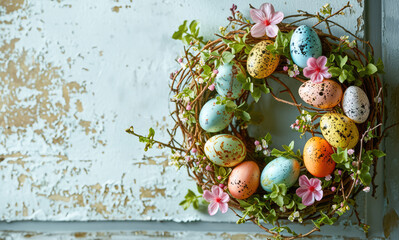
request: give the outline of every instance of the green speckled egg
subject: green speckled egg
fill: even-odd
[[[290,159],[283,157],[278,157],[266,165],[262,172],[261,177],[261,185],[264,190],[271,193],[273,184],[279,184],[284,183],[287,187],[291,187],[297,180],[299,176],[300,170],[300,165],[298,161],[294,159]]]
[[[237,137],[232,135],[224,134],[220,134],[214,136],[207,140],[204,147],[204,151],[206,156],[214,163],[219,166],[228,167],[235,166],[244,160],[246,156],[246,148],[243,142]]]
[[[268,76],[274,72],[277,67],[279,63],[280,57],[279,55],[275,55],[266,49],[267,45],[274,44],[274,42],[270,40],[266,40],[258,43],[253,47],[248,56],[247,61],[247,70],[250,75],[255,78],[259,79],[264,78]]]
[[[320,122],[320,128],[322,133],[324,137],[330,145],[336,148],[340,147],[343,148],[354,148],[358,142],[359,138],[359,133],[356,124],[352,120],[345,116],[341,114],[337,113],[326,113],[321,117]]]

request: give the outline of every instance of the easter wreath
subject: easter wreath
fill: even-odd
[[[148,135],[144,136],[134,132],[133,126],[126,130],[144,142],[146,151],[154,145],[171,149],[170,164],[187,168],[188,175],[196,181],[200,195],[190,190],[181,204],[186,210],[190,205],[197,209],[201,198],[209,202],[208,211],[211,216],[220,209],[223,214],[230,208],[239,218],[238,223],[251,221],[276,238],[293,239],[307,236],[316,231],[323,225],[332,224],[352,206],[361,227],[366,231],[370,227],[362,222],[356,209],[355,197],[359,192],[371,190],[374,197],[376,187],[374,182],[377,160],[385,155],[378,147],[385,133],[381,129],[383,118],[383,102],[382,84],[378,74],[383,72],[382,60],[375,61],[373,47],[369,42],[363,40],[331,19],[336,16],[344,14],[344,10],[351,7],[349,3],[334,13],[328,3],[316,15],[300,10],[297,14],[284,17],[283,13],[275,11],[271,4],[265,3],[258,9],[251,6],[250,15],[254,23],[244,17],[235,4],[230,10],[232,14],[226,27],[220,27],[217,40],[206,41],[199,34],[198,22],[192,21],[189,25],[186,20],[173,35],[174,39],[182,40],[185,45],[183,56],[176,60],[182,67],[172,74],[170,87],[175,110],[170,114],[176,125],[168,131],[171,141],[164,143],[154,139],[155,131],[151,128]],[[247,127],[250,123],[252,106],[261,98],[262,93],[272,95],[275,100],[291,105],[299,110],[299,115],[291,128],[303,134],[307,132],[313,136],[305,144],[303,156],[299,150],[295,152],[293,141],[282,150],[271,149],[271,134],[256,140],[248,135]],[[293,221],[312,221],[315,227],[307,233],[297,234],[279,220]],[[308,105],[298,103],[291,91],[277,75],[287,75],[295,81],[300,81],[299,95]],[[292,100],[285,100],[279,97],[269,85],[270,81],[281,84]],[[338,27],[355,40],[349,41],[349,36],[337,37],[332,34],[331,27]],[[317,19],[312,27],[297,24],[308,19]],[[315,27],[325,23],[326,33]],[[289,23],[283,23],[283,19],[299,19]],[[264,223],[272,224],[274,228],[268,229]],[[358,48],[357,43],[362,43],[364,51]],[[253,103],[247,101],[250,95]]]

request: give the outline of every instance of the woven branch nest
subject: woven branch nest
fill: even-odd
[[[194,55],[189,50],[185,48],[185,60],[188,64],[186,68],[181,68],[174,76],[170,86],[172,95],[178,94],[188,87],[195,92],[197,97],[189,103],[195,113],[196,123],[190,125],[182,121],[178,115],[187,109],[185,103],[180,100],[174,101],[176,109],[171,113],[176,125],[169,133],[171,137],[170,146],[177,146],[175,150],[184,149],[185,154],[189,155],[192,148],[197,148],[199,155],[205,155],[203,147],[208,139],[214,135],[203,130],[199,124],[198,118],[202,107],[207,101],[216,95],[215,91],[207,90],[212,81],[200,85],[197,81],[203,70],[194,68],[200,61],[200,52],[207,50],[217,51],[221,54],[225,51],[231,51],[223,39],[233,39],[237,35],[241,38],[248,32],[244,29],[252,26],[251,24],[234,18],[229,21],[241,27],[222,36],[214,41],[210,41]],[[354,151],[359,153],[363,148],[365,151],[378,148],[384,133],[378,126],[383,123],[383,113],[384,99],[381,93],[382,85],[380,78],[376,75],[367,76],[362,79],[363,83],[360,87],[365,91],[370,101],[370,113],[368,119],[364,124],[356,124],[361,138]],[[332,200],[336,194],[342,195],[343,199],[353,199],[362,189],[349,174],[344,174],[340,183],[335,184],[337,188],[336,192],[326,189],[322,200],[314,203],[312,206],[300,211],[304,221],[318,218],[321,210],[332,216],[335,212],[332,208]],[[337,108],[331,109],[319,109],[303,105],[301,100],[296,99],[284,81],[297,81],[304,82],[309,80],[301,75],[296,77],[280,79],[280,75],[288,75],[283,69],[287,59],[282,55],[278,66],[273,74],[264,79],[267,86],[273,81],[283,86],[291,98],[290,102],[279,97],[280,93],[270,92],[274,99],[292,106],[292,110],[298,111],[300,115],[302,109],[319,113],[337,112]],[[241,120],[233,121],[229,127],[217,134],[225,133],[236,136],[243,141],[247,149],[247,155],[245,160],[255,161],[261,169],[266,165],[264,161],[256,156],[255,152],[254,139],[248,134],[246,126]],[[220,183],[215,175],[214,171],[198,171],[198,166],[193,160],[186,163],[188,175],[193,178],[202,189],[211,189],[212,186]],[[323,19],[327,26],[327,33],[313,27],[322,42],[323,56],[329,56],[333,47],[339,44],[340,38],[331,34],[330,26],[333,22],[328,19]],[[366,54],[359,48],[355,47],[345,52],[350,59],[361,61],[363,65],[367,65],[369,61]],[[247,55],[244,50],[235,54],[235,61],[239,62],[242,66],[246,66]],[[252,45],[264,40],[274,40],[267,37],[259,38],[253,38],[249,33],[244,43]],[[229,207],[233,210],[243,210],[238,200],[230,195]],[[292,24],[280,23],[278,28],[285,34],[298,27]],[[287,210],[283,213],[277,205],[274,208],[280,219],[285,219],[294,212]],[[246,102],[251,94],[246,90],[243,95],[235,100],[237,105]],[[314,228],[307,233],[285,237],[289,239],[304,237],[320,229]],[[373,55],[373,49],[369,42],[356,38],[359,42],[361,41],[369,53]],[[372,179],[373,195],[375,194],[374,178],[376,173],[377,157],[373,161],[374,170]],[[377,137],[365,142],[363,138],[369,130]],[[183,133],[183,142],[177,142],[174,138],[179,130]],[[277,233],[267,228],[259,223],[261,228],[275,236],[282,237]],[[299,15],[288,16],[284,19],[292,17],[305,17],[301,20],[316,16],[308,16],[306,12]],[[266,193],[260,186],[256,193],[261,195]],[[344,91],[348,86],[348,82],[340,83]],[[201,160],[202,165],[213,164],[208,160]],[[321,134],[310,129],[312,136]],[[301,173],[307,172],[301,162]],[[377,96],[381,98],[381,102],[373,101]],[[249,216],[249,220],[258,223],[256,219]],[[213,69],[215,64],[204,63]],[[355,37],[355,36],[343,28],[346,32]],[[289,191],[296,191],[292,187]]]

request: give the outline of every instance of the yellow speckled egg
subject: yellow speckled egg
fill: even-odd
[[[326,113],[321,117],[320,122],[320,128],[323,135],[329,144],[336,148],[338,147],[351,149],[355,147],[359,139],[359,133],[356,124],[352,120],[345,116],[341,114],[337,113]]]
[[[231,173],[229,177],[228,186],[229,191],[234,198],[239,199],[244,199],[249,197],[256,192],[259,185],[260,174],[260,170],[258,166],[255,162],[251,161],[245,161],[234,168]]]
[[[244,160],[246,156],[246,148],[243,142],[237,137],[232,135],[224,134],[220,134],[214,136],[207,140],[204,147],[204,151],[207,157],[214,163],[219,166],[228,167],[235,166]]]
[[[268,76],[274,72],[277,67],[279,63],[280,57],[279,55],[275,55],[266,49],[266,46],[270,45],[275,43],[270,40],[266,40],[258,43],[253,47],[248,56],[247,61],[247,70],[250,75],[255,78],[259,79],[264,78]]]
[[[306,143],[304,147],[303,154],[304,163],[306,168],[313,176],[318,177],[324,177],[330,174],[334,171],[336,164],[330,156],[334,153],[333,149],[328,142],[324,139],[320,137],[311,137]]]
[[[298,91],[301,98],[307,103],[315,107],[323,109],[331,108],[339,104],[342,98],[343,94],[342,88],[336,81],[330,80],[325,80],[320,83],[314,83],[309,80],[301,85]]]

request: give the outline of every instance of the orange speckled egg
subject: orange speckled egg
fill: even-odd
[[[325,109],[331,108],[339,104],[342,98],[343,94],[342,88],[336,81],[330,80],[325,80],[320,83],[313,83],[309,80],[302,84],[299,89],[299,95],[303,101],[313,106],[318,108]]]
[[[274,44],[274,42],[270,40],[266,40],[258,43],[254,46],[248,55],[247,62],[247,70],[250,75],[255,78],[260,79],[264,78],[268,76],[273,73],[279,64],[280,56],[273,54],[265,48],[270,44]]]
[[[228,188],[231,194],[234,198],[241,199],[245,199],[249,197],[256,192],[259,184],[260,174],[260,170],[258,166],[255,162],[251,161],[245,161],[234,168],[231,173],[228,182]]]
[[[313,176],[318,177],[324,177],[330,174],[334,171],[336,164],[331,157],[334,152],[330,144],[324,139],[320,137],[312,137],[306,143],[303,151],[303,155],[304,163],[306,168]]]

